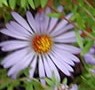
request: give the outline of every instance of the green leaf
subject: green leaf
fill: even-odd
[[[34,0],[35,7],[38,8],[36,7],[40,6],[40,0]]]
[[[0,7],[4,7],[2,6],[4,5],[8,6],[7,0],[0,0]]]
[[[3,13],[5,23],[6,23],[12,18],[9,12],[7,12],[7,9],[5,13],[4,11],[4,15]]]
[[[16,0],[9,0],[9,4],[12,9],[15,9],[16,4]]]
[[[88,40],[86,44],[81,53],[83,55],[87,53],[93,44],[94,42],[92,40]]]
[[[33,90],[33,87],[32,82],[26,82],[25,86],[26,90]]]
[[[61,16],[61,14],[59,13],[49,13],[48,15],[49,17],[60,18]]]
[[[76,32],[75,30],[77,42],[81,49],[82,47],[83,49],[83,41],[81,36],[80,35],[79,31],[76,30]]]
[[[55,7],[58,7],[60,3],[60,0],[54,0],[54,2],[53,2]],[[69,0],[69,1],[70,1],[71,0]]]
[[[51,80],[47,78],[45,79],[47,83],[49,86],[53,86],[54,84],[55,83]]]
[[[29,74],[28,70],[29,72],[29,67],[27,67],[27,68],[22,70],[18,73],[18,77],[23,74],[27,77]]]
[[[64,84],[68,85],[67,84],[67,78],[64,78],[63,83]]]
[[[26,8],[27,0],[21,0],[21,6],[22,8]]]
[[[41,6],[43,9],[46,5],[48,0],[40,0],[41,4]]]
[[[77,25],[78,23],[79,27],[83,29],[84,27],[85,29],[85,20],[84,20],[82,15],[80,13],[76,13],[75,18],[76,16]]]
[[[82,78],[80,85],[79,86],[79,90],[94,90],[95,88],[95,76],[92,76],[90,72],[88,73],[86,73],[81,76],[81,80]],[[90,76],[89,77],[89,75],[90,75]]]
[[[34,9],[35,9],[35,6],[33,0],[28,0],[29,5]]]
[[[13,86],[11,85],[9,85],[7,90],[13,90]]]
[[[8,4],[6,0],[2,0],[2,4],[6,5],[7,7],[8,5]]]
[[[33,86],[35,89],[36,90],[44,90],[44,88],[41,84],[37,79],[33,79],[32,82]]]
[[[0,90],[2,90],[6,87],[8,87],[9,83],[7,79],[6,80],[6,81],[2,79],[2,81],[0,78],[1,83],[0,81]],[[5,82],[4,83],[4,81],[5,81]]]

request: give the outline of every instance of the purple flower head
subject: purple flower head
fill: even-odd
[[[93,64],[94,66],[95,62],[95,46],[93,46],[89,51],[89,52],[84,55],[84,60],[85,58],[86,63],[91,64]]]

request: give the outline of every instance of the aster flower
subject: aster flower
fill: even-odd
[[[60,82],[60,75],[58,71],[58,69],[62,71],[65,75],[70,76],[72,71],[74,71],[72,67],[73,66],[75,65],[74,62],[79,62],[79,59],[73,54],[78,54],[80,51],[80,49],[72,45],[72,43],[76,42],[75,32],[73,30],[72,32],[73,26],[70,24],[65,20],[64,19],[60,20],[56,18],[49,18],[46,14],[50,12],[50,9],[48,7],[46,10],[42,12],[38,12],[33,18],[32,14],[28,11],[27,10],[26,16],[27,20],[26,20],[17,13],[16,12],[12,12],[12,15],[15,20],[16,21],[10,21],[10,23],[7,23],[5,28],[0,31],[2,33],[13,38],[14,38],[14,40],[10,40],[0,43],[1,49],[1,50],[5,52],[9,52],[12,51],[12,53],[6,57],[4,59],[1,63],[4,67],[5,68],[9,68],[8,75],[9,76],[13,77],[11,78],[16,78],[17,74],[22,70],[28,67],[30,67],[29,73],[29,77],[32,78],[33,78],[35,72],[37,69],[40,79],[41,77],[40,81],[44,84],[45,84],[44,77],[48,77],[51,78],[52,76],[52,71],[56,76],[56,77]],[[71,14],[69,14],[65,17],[68,19],[73,15]],[[59,10],[62,11],[62,7],[59,7]]]
[[[84,55],[84,59],[86,63],[95,65],[95,46],[93,46],[89,51],[89,52]]]

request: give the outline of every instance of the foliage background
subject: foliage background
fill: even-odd
[[[73,13],[73,17],[68,21],[67,19],[67,21],[75,26],[75,30],[77,39],[77,45],[82,49],[80,58],[81,59],[81,63],[79,66],[80,69],[77,68],[78,70],[79,71],[74,73],[74,79],[67,77],[67,79],[65,79],[64,78],[63,83],[67,84],[66,83],[70,85],[74,83],[77,83],[79,87],[79,90],[95,90],[95,73],[93,73],[89,70],[94,69],[95,69],[95,66],[93,65],[86,64],[82,58],[84,54],[88,52],[91,47],[95,44],[95,0],[0,0],[0,28],[4,27],[5,24],[12,19],[11,14],[12,11],[15,11],[19,13],[23,16],[24,16],[26,11],[29,10],[35,14],[37,11],[37,10],[41,9],[42,10],[46,8],[44,7],[48,7],[47,6],[51,8],[53,12],[48,15],[49,17],[62,18],[66,19],[64,16],[68,13],[70,12]],[[53,90],[53,89],[55,86],[58,87],[62,84],[56,81],[58,80],[55,80],[54,75],[51,80],[47,78],[46,77],[47,85],[48,86],[42,86],[38,80],[36,79],[35,79],[30,82],[29,82],[26,80],[27,78],[19,78],[15,80],[13,80],[8,77],[7,76],[7,71],[0,66],[0,90],[24,90],[22,89],[31,90]],[[57,11],[56,7],[60,5],[62,5],[64,8],[64,12],[61,13]],[[7,54],[0,51],[0,60]],[[9,39],[5,36],[2,36],[0,33],[0,41],[7,39]],[[28,73],[27,74],[28,69],[25,70],[20,73],[22,73],[27,77]],[[81,29],[82,33],[80,36],[79,32]]]

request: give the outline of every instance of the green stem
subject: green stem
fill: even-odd
[[[93,6],[86,0],[83,1],[90,7],[93,8]]]

